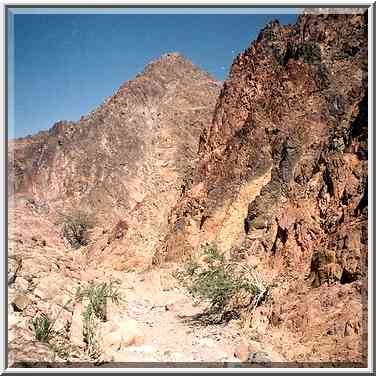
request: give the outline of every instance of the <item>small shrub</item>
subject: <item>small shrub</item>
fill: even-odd
[[[72,300],[70,298],[59,311],[55,319],[51,321],[45,313],[36,316],[32,319],[32,323],[35,333],[36,339],[42,342],[49,342],[53,335],[57,333],[52,330],[63,309],[66,309]]]
[[[274,32],[272,31],[274,30],[269,30],[271,29],[267,30],[265,33],[265,36],[268,41],[272,41],[271,42],[276,40],[276,36]]]
[[[84,340],[86,341],[87,345],[87,349],[89,356],[93,359],[94,359],[98,358],[100,354],[100,350],[99,350],[96,337],[96,332],[97,322],[95,319],[95,315],[94,317],[93,315],[88,318],[85,319],[84,324]]]
[[[81,290],[79,287],[76,293],[76,299],[81,299],[84,297],[88,297],[89,303],[85,312],[85,319],[89,319],[94,314],[99,320],[105,320],[105,309],[106,299],[109,298],[118,305],[120,298],[118,291],[114,289],[111,283],[104,282],[100,284],[96,285],[92,283],[86,288]]]
[[[61,231],[63,236],[69,243],[72,248],[77,249],[88,244],[89,240],[88,238],[89,230],[94,227],[94,220],[90,214],[83,211],[77,211],[70,214],[64,214],[60,213],[60,219]]]
[[[50,343],[49,346],[50,350],[52,350],[55,354],[61,358],[66,360],[69,358],[70,352],[69,346],[66,344],[60,342],[58,343]]]
[[[199,265],[197,261],[195,259],[191,258],[187,261],[185,268],[186,275],[193,276],[196,271],[199,267]]]
[[[242,246],[240,246],[236,245],[238,246],[233,246],[230,250],[229,255],[231,260],[235,262],[239,262],[246,259],[248,254],[247,248]],[[246,230],[247,233],[249,230],[248,223],[249,222],[245,220],[245,225],[247,223],[247,227],[246,225],[244,226],[248,228]]]
[[[223,254],[221,254],[216,246],[212,244],[204,245],[203,252],[203,256],[207,263],[201,266],[195,261],[190,260],[186,268],[186,280],[185,284],[191,294],[195,297],[210,303],[209,313],[220,314],[219,321],[228,320],[235,317],[239,317],[240,309],[252,306],[257,306],[262,298],[265,294],[266,290],[250,269],[237,263],[231,262],[227,262]]]
[[[207,258],[208,263],[219,262],[223,263],[225,261],[224,259],[224,255],[220,253],[219,249],[218,248],[215,243],[207,243],[203,245],[202,249],[204,254]]]
[[[84,337],[88,345],[88,350],[89,354],[92,358],[96,358],[98,356],[98,352],[95,335],[96,320],[105,320],[106,318],[105,307],[107,298],[111,298],[114,303],[119,304],[120,296],[117,290],[113,288],[112,284],[106,282],[96,285],[92,283],[85,289],[78,288],[75,295],[75,300],[82,300],[85,296],[89,301],[83,316],[84,324]]]
[[[236,288],[234,279],[227,273],[222,265],[214,267],[214,266],[209,267],[209,270],[201,271],[193,282],[192,286],[189,289],[190,293],[197,297],[210,300],[211,306],[217,310],[221,310],[234,293]]]
[[[49,319],[46,314],[42,314],[38,316],[37,316],[32,319],[32,323],[34,328],[35,334],[37,340],[43,342],[48,342],[50,338],[52,327],[51,321]]]

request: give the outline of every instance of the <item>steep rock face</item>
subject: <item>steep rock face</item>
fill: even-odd
[[[154,257],[154,264],[188,258],[205,241],[213,241],[230,257],[255,266],[266,283],[271,285],[272,303],[255,311],[250,324],[283,352],[287,359],[310,361],[363,361],[366,323],[362,310],[366,309],[367,223],[367,14],[352,15],[302,15],[295,26],[281,26],[277,21],[268,25],[251,46],[234,61],[230,74],[221,91],[212,123],[201,135],[198,166],[183,195],[169,217],[170,232]]]
[[[49,130],[10,143],[9,152],[10,170],[15,172],[10,178],[10,188],[16,195],[31,196],[38,202],[47,202],[54,209],[66,212],[72,207],[78,207],[93,212],[101,226],[97,227],[98,235],[103,238],[103,233],[114,231],[120,220],[127,229],[123,236],[111,239],[90,252],[95,259],[100,253],[102,260],[106,259],[105,248],[116,248],[119,257],[137,250],[143,255],[148,255],[157,243],[165,225],[168,211],[178,198],[184,178],[194,166],[199,136],[203,124],[211,118],[221,84],[178,53],[170,53],[149,64],[139,76],[121,86],[118,92],[92,113],[84,117],[77,123],[63,121],[57,123]],[[112,257],[117,265],[121,267],[121,260]],[[115,244],[108,246],[115,239]]]

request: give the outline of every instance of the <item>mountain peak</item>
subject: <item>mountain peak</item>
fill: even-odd
[[[188,66],[193,67],[194,65],[191,60],[180,53],[178,52],[168,52],[149,62],[145,67],[145,72],[153,68],[163,66],[179,65],[180,66],[184,65]]]
[[[209,80],[214,82],[217,80],[203,69],[195,64],[188,58],[179,52],[169,52],[162,55],[145,66],[144,71],[136,76],[138,77],[146,75],[156,77],[161,81],[173,79],[186,79],[189,77],[200,80]]]
[[[162,60],[163,59],[169,59],[180,58],[184,58],[184,57],[180,52],[174,51],[176,52],[169,52],[162,55],[161,55],[160,59]]]

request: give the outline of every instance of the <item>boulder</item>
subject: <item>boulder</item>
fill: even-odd
[[[122,334],[122,347],[126,347],[132,345],[142,345],[144,341],[144,336],[138,325],[136,321],[132,319],[126,319],[126,320],[122,322],[119,324],[121,328]]]
[[[235,350],[234,355],[237,358],[241,361],[247,361],[248,358],[250,353],[249,348],[249,344],[244,340],[242,340]]]
[[[15,288],[18,289],[16,290],[27,291],[29,286],[29,282],[24,278],[20,277],[17,277],[15,280]]]
[[[23,311],[30,303],[31,305],[31,300],[26,294],[20,293],[16,295],[12,302],[12,304],[15,310],[18,311]]]
[[[144,338],[143,334],[135,320],[126,318],[116,317],[113,321],[100,323],[97,328],[96,336],[102,356],[107,359],[111,358],[112,354],[120,350],[122,350],[130,346],[141,346],[144,342]]]

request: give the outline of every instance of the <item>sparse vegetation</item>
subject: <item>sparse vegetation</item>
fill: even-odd
[[[87,319],[93,315],[95,315],[98,319],[102,320],[106,320],[105,313],[105,309],[106,299],[109,298],[116,304],[120,301],[120,296],[117,290],[113,287],[111,283],[104,282],[100,284],[96,285],[92,283],[85,289],[78,288],[76,292],[76,299],[80,300],[85,297],[87,297],[89,301],[87,308],[85,312],[85,319]]]
[[[47,342],[49,341],[52,330],[52,324],[49,318],[44,314],[40,314],[32,319],[32,323],[35,333],[36,339],[39,341],[43,342]]]
[[[86,288],[82,289],[79,287],[76,292],[75,297],[76,300],[81,300],[84,298],[88,298],[88,304],[84,312],[83,318],[84,322],[84,338],[88,345],[88,352],[91,357],[95,359],[98,355],[98,351],[95,337],[96,321],[98,320],[102,321],[106,320],[106,313],[105,311],[107,298],[109,298],[117,305],[120,299],[120,295],[116,289],[109,283],[105,282],[97,285],[92,283]]]
[[[84,321],[84,337],[87,344],[87,348],[89,356],[93,359],[94,359],[98,358],[99,354],[99,349],[97,344],[96,333],[97,324],[94,316],[90,316],[87,320]]]
[[[69,350],[69,346],[66,345],[68,344],[61,342],[57,342],[55,343],[51,343],[49,344],[49,348],[57,355],[61,358],[66,360],[67,359],[68,359],[70,354]]]
[[[199,265],[197,261],[192,258],[190,258],[187,262],[185,266],[185,270],[188,276],[193,276],[195,272],[199,267]]]
[[[60,218],[59,223],[61,227],[61,231],[63,236],[68,242],[72,248],[77,249],[81,247],[86,246],[89,242],[89,230],[93,228],[95,224],[95,220],[94,220],[92,215],[86,212],[81,210],[77,210],[77,211],[67,214],[60,213]]]
[[[108,297],[117,304],[120,299],[120,295],[111,283],[104,282],[99,284],[90,283],[87,288],[78,288],[75,292],[73,299],[70,299],[61,309],[54,320],[50,320],[46,314],[39,315],[33,318],[32,323],[34,328],[36,339],[42,342],[48,343],[51,350],[55,352],[60,358],[68,359],[69,353],[69,345],[60,334],[53,331],[53,327],[61,312],[64,309],[73,301],[80,301],[85,298],[89,301],[83,315],[84,327],[84,337],[88,347],[88,352],[91,357],[95,358],[99,355],[96,343],[95,334],[97,321],[106,321],[106,301]]]
[[[73,301],[70,298],[59,311],[55,319],[51,320],[47,315],[43,313],[36,316],[32,319],[32,325],[34,329],[36,340],[49,344],[49,348],[54,352],[60,357],[66,359],[69,355],[67,348],[64,344],[65,341],[60,338],[59,333],[54,331],[53,328],[63,309],[67,308],[67,306]]]
[[[238,263],[227,261],[214,244],[204,244],[202,251],[202,255],[199,261],[193,258],[186,263],[184,283],[190,293],[201,300],[209,302],[210,307],[207,313],[210,315],[215,315],[220,317],[215,321],[227,321],[233,318],[239,318],[241,309],[249,309],[257,306],[265,295],[267,290],[257,278],[251,269]]]
[[[276,40],[276,36],[274,32],[272,32],[274,31],[270,29],[266,31],[265,34],[267,40],[270,41],[274,41]]]

